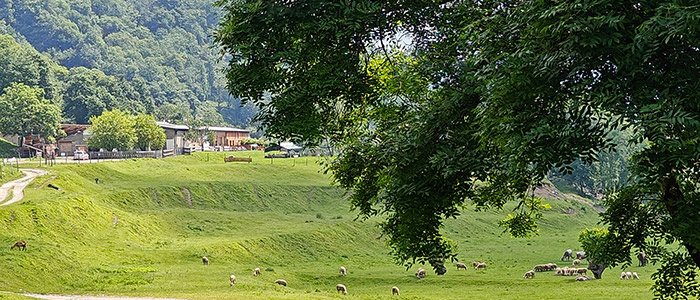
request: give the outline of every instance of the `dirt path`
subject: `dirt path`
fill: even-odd
[[[63,295],[41,294],[35,294],[25,293],[24,296],[40,299],[55,300],[182,300],[184,299],[164,298],[140,297],[130,297],[108,296],[97,296],[75,295]]]
[[[48,172],[44,170],[38,169],[21,169],[19,170],[26,174],[26,176],[22,178],[12,181],[6,183],[0,186],[0,206],[12,204],[22,200],[24,195],[24,189],[32,180],[38,176],[47,174]],[[8,202],[3,202],[9,195],[10,191],[12,191],[12,197]]]

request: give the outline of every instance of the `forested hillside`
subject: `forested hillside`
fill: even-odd
[[[211,115],[212,111],[220,112],[226,122],[238,125],[247,125],[253,114],[252,107],[239,108],[239,100],[229,95],[219,71],[222,63],[219,59],[218,50],[213,47],[210,36],[218,20],[218,9],[211,6],[211,0],[174,1],[170,0],[88,0],[78,1],[56,0],[0,0],[0,33],[10,34],[19,42],[25,41],[51,59],[38,55],[22,58],[45,69],[52,68],[44,82],[36,82],[46,90],[47,99],[53,95],[47,88],[53,78],[63,76],[65,85],[63,99],[65,117],[76,122],[85,122],[90,115],[98,114],[104,109],[120,107],[130,110],[153,113],[162,119],[177,121],[197,115],[202,119],[214,122],[222,122],[221,117]],[[61,71],[51,60],[70,69]],[[128,103],[113,103],[122,99]],[[30,57],[41,57],[37,61]]]

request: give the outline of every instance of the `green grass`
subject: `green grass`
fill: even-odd
[[[0,246],[0,290],[69,294],[99,294],[208,299],[391,299],[391,285],[400,286],[402,299],[649,299],[652,267],[630,269],[642,275],[641,281],[620,281],[619,270],[607,270],[602,281],[576,282],[570,277],[556,277],[552,272],[538,273],[532,281],[521,276],[535,264],[557,262],[566,248],[579,249],[576,240],[579,231],[596,224],[598,215],[592,209],[576,201],[549,201],[552,206],[541,223],[541,235],[531,239],[512,239],[496,225],[512,207],[502,211],[476,212],[466,209],[461,217],[447,222],[443,232],[459,244],[459,258],[468,264],[477,259],[490,265],[486,271],[456,271],[452,264],[444,277],[430,272],[424,280],[416,280],[413,274],[417,266],[409,270],[394,264],[376,226],[378,219],[355,221],[344,191],[331,185],[330,179],[320,171],[315,158],[264,160],[262,152],[242,152],[234,155],[254,158],[252,163],[222,163],[227,153],[201,153],[158,160],[147,159],[95,164],[72,164],[47,167],[51,174],[37,178],[25,191],[24,202],[0,208]],[[9,246],[17,240],[28,240],[27,251],[10,250]],[[349,295],[344,297],[335,292],[336,283],[348,285]],[[559,213],[564,207],[574,207],[578,213],[571,216]],[[51,183],[61,189],[37,188],[55,175]],[[278,278],[286,279],[290,286],[282,287],[271,283]],[[228,276],[234,273],[238,279],[235,287],[229,287]],[[347,266],[348,277],[339,276],[339,265]],[[262,276],[252,277],[252,269],[261,267]],[[205,267],[201,262],[201,256],[207,256],[212,263]]]

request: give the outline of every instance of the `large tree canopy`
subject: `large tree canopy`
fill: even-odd
[[[42,138],[50,140],[63,133],[60,128],[61,113],[59,108],[48,100],[44,98],[44,90],[38,87],[31,87],[21,83],[14,83],[4,89],[0,95],[0,106],[3,110],[0,114],[0,133],[8,135],[18,135],[21,139],[27,135],[36,134]]]
[[[260,119],[269,133],[314,143],[328,138],[343,150],[330,167],[340,185],[354,190],[352,202],[362,216],[385,215],[384,230],[400,263],[430,262],[438,271],[445,260],[453,257],[452,244],[440,234],[441,223],[472,203],[477,209],[500,208],[511,199],[521,204],[502,223],[515,237],[534,234],[542,203],[527,194],[528,189],[542,180],[554,166],[565,172],[576,159],[589,164],[597,159],[599,152],[615,147],[613,131],[632,127],[635,141],[648,141],[649,147],[636,151],[631,183],[607,197],[608,212],[602,218],[608,228],[602,240],[614,237],[624,255],[599,253],[597,259],[610,266],[629,262],[632,249],[644,250],[654,258],[669,258],[668,268],[693,269],[700,265],[700,237],[695,229],[700,224],[698,199],[700,84],[700,10],[689,1],[532,1],[381,1],[359,0],[333,1],[242,1],[222,0],[217,3],[227,11],[214,38],[232,58],[226,71],[230,91],[261,107]],[[693,272],[667,272],[660,273],[658,296],[668,295],[661,287],[671,282],[687,286],[678,293],[697,295]],[[663,244],[681,243],[685,249],[671,250]],[[665,280],[678,274],[690,276],[691,280]]]

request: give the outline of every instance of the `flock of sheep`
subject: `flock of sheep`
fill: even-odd
[[[336,287],[337,292],[340,292],[347,296],[348,293],[348,288],[343,284],[338,283]],[[287,281],[283,279],[277,279],[273,283],[283,286],[287,286]],[[232,273],[229,278],[230,282],[230,285],[232,288],[235,284],[237,277]],[[398,286],[392,286],[392,295],[399,295],[400,293]],[[340,274],[343,276],[347,276],[347,270],[344,266],[340,266]],[[253,271],[253,277],[260,276],[261,272],[260,268],[255,268]],[[206,256],[202,257],[202,261],[205,266],[209,265],[209,260]],[[425,269],[418,269],[423,271],[423,278],[425,275]]]
[[[573,253],[572,249],[567,249],[561,259],[561,261],[567,261],[572,260],[572,266],[566,266],[560,267],[553,263],[537,265],[525,273],[523,277],[527,279],[535,278],[535,272],[540,272],[555,271],[555,275],[564,276],[576,276],[575,281],[585,281],[595,279],[587,275],[588,268],[577,268],[575,266],[580,264],[583,259],[587,259],[585,251],[580,251],[576,253],[576,259],[573,259]],[[636,272],[627,272],[623,271],[619,279],[640,279]],[[475,261],[472,264],[475,270],[486,269],[487,263]],[[336,285],[336,291],[348,295],[348,288],[343,284],[340,283]],[[417,279],[421,279],[426,277],[427,271],[423,268],[419,268],[415,274]],[[642,252],[638,257],[640,261],[640,266],[646,265],[646,256]],[[456,266],[457,270],[463,269],[467,271],[468,265],[457,261]],[[287,287],[287,281],[283,279],[278,279],[273,283]],[[396,286],[391,287],[392,295],[400,295],[400,289]],[[341,276],[347,276],[347,269],[342,265],[339,270]],[[230,286],[234,286],[236,280],[236,276],[232,274],[230,277]],[[253,270],[253,276],[259,276],[261,273],[260,267]],[[210,264],[208,257],[202,257],[202,261],[205,266]]]
[[[566,276],[576,276],[575,281],[585,281],[595,279],[587,275],[588,268],[579,268],[573,267],[579,265],[583,259],[587,259],[586,253],[583,251],[576,252],[576,259],[573,258],[573,249],[567,249],[561,259],[561,261],[568,261],[573,259],[571,267],[568,266],[560,267],[553,263],[533,266],[534,268],[526,272],[523,277],[527,279],[534,278],[536,272],[555,271],[555,275]],[[622,271],[620,279],[640,279],[636,272],[626,272]],[[640,266],[646,266],[646,255],[642,252],[637,256],[640,262]]]

